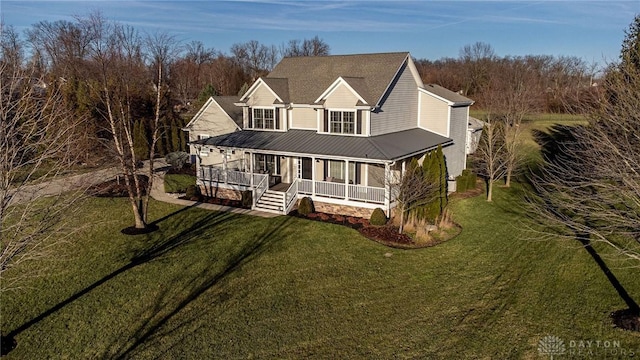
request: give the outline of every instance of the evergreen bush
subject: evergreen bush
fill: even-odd
[[[195,185],[189,185],[186,190],[186,192],[185,196],[189,199],[190,199],[201,196],[201,192],[199,187]]]
[[[370,223],[371,225],[380,226],[387,224],[387,220],[386,216],[381,208],[376,208],[372,213],[370,219]]]
[[[301,215],[305,216],[311,213],[315,212],[315,211],[312,199],[309,197],[305,197],[300,200],[300,202],[298,206],[298,213]]]
[[[252,198],[253,194],[251,190],[246,190],[241,192],[241,207],[250,209],[251,208],[253,204],[253,200]]]

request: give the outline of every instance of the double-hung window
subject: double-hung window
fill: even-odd
[[[253,129],[267,129],[272,130],[276,129],[275,124],[274,109],[252,108],[253,122]]]
[[[330,111],[329,114],[330,118],[329,125],[329,132],[333,133],[344,134],[355,134],[355,111]]]

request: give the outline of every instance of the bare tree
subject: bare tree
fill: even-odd
[[[555,230],[553,236],[558,234],[571,239],[577,238],[605,244],[614,250],[621,258],[629,260],[636,266],[640,266],[640,99],[640,66],[635,65],[627,49],[640,59],[640,25],[637,30],[627,33],[627,39],[635,39],[635,45],[622,49],[621,64],[611,67],[597,103],[592,107],[585,109],[588,114],[589,126],[559,128],[544,138],[544,160],[540,172],[532,176],[533,192],[528,200],[537,218],[549,229]],[[636,22],[640,24],[640,17],[636,17]]]
[[[241,65],[248,74],[250,74],[252,80],[255,80],[259,77],[268,73],[277,62],[278,58],[278,52],[276,46],[267,46],[255,40],[244,43],[237,43],[231,46],[231,52],[236,61]]]
[[[314,38],[301,40],[297,39],[290,40],[286,45],[281,45],[280,53],[284,57],[313,56],[326,56],[330,54],[330,46],[316,35]]]
[[[463,66],[464,77],[465,81],[463,90],[465,95],[475,95],[480,88],[484,87],[489,79],[490,69],[492,64],[497,58],[493,49],[489,43],[477,42],[471,45],[465,45],[460,51],[460,60]]]
[[[145,79],[140,79],[135,76],[146,73],[142,57],[142,41],[133,29],[110,23],[98,15],[92,15],[83,22],[95,36],[90,48],[93,59],[100,77],[94,91],[99,94],[100,101],[98,107],[101,111],[101,115],[107,123],[106,129],[110,134],[114,152],[123,175],[134,217],[135,229],[146,229],[145,215],[143,203],[145,188],[141,182],[138,165],[139,154],[136,154],[133,133],[134,122],[132,108],[136,87],[136,80],[145,83]]]
[[[473,156],[477,173],[484,178],[487,188],[487,201],[492,202],[493,186],[496,181],[504,176],[506,172],[505,159],[506,158],[505,133],[506,124],[504,116],[500,115],[500,111],[503,105],[504,95],[499,90],[503,87],[502,80],[496,77],[491,77],[482,88],[476,96],[484,105],[485,113],[482,118],[485,124],[477,149]]]
[[[391,197],[395,199],[397,209],[400,215],[400,220],[399,233],[403,234],[407,214],[413,209],[430,203],[439,196],[439,187],[436,183],[429,181],[429,178],[424,176],[423,170],[415,160],[409,163],[404,172],[400,171],[394,171],[385,178],[390,190]]]
[[[525,153],[522,148],[524,131],[522,124],[525,116],[536,112],[541,108],[539,99],[542,93],[538,74],[531,68],[526,60],[521,58],[506,58],[499,62],[492,72],[491,89],[487,89],[493,93],[485,101],[485,106],[495,112],[504,123],[500,133],[503,137],[502,143],[504,152],[503,157],[505,180],[505,186],[510,187],[512,178],[515,172],[522,166],[525,159]]]
[[[166,79],[168,70],[178,54],[180,50],[179,44],[175,38],[165,33],[157,33],[146,38],[146,46],[151,57],[151,68],[155,74],[150,78],[154,78],[153,88],[155,89],[155,95],[154,117],[151,124],[151,135],[149,147],[149,156],[148,179],[147,187],[144,193],[144,198],[142,207],[143,221],[147,222],[148,207],[151,189],[153,184],[154,172],[154,160],[156,153],[156,147],[161,135],[160,123],[162,106],[162,98],[166,95],[168,88]]]
[[[70,146],[75,141],[74,122],[78,122],[68,110],[64,103],[59,88],[33,76],[33,69],[23,70],[17,66],[11,67],[3,62],[0,66],[0,277],[0,293],[21,287],[23,278],[38,274],[30,271],[31,267],[23,268],[18,274],[9,270],[22,263],[50,258],[56,246],[74,233],[74,229],[69,227],[67,221],[82,198],[79,193],[61,194],[69,189],[70,184],[50,186],[44,189],[44,183],[68,172],[74,161]]]

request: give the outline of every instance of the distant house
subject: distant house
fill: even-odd
[[[227,197],[239,197],[242,192],[251,191],[253,200],[253,208],[285,214],[293,208],[297,199],[308,196],[312,198],[317,209],[325,212],[369,216],[373,209],[379,207],[389,215],[395,204],[390,178],[405,169],[406,164],[414,158],[421,160],[426,153],[442,144],[450,181],[460,174],[466,165],[468,114],[472,100],[439,86],[423,85],[409,52],[285,58],[268,75],[255,81],[245,94],[229,106],[231,99],[212,97],[185,128],[189,133],[191,153],[197,160],[198,182],[204,191]]]
[[[188,132],[190,145],[190,152],[191,162],[197,164],[215,164],[217,160],[222,164],[222,158],[217,153],[212,155],[210,160],[208,159],[201,162],[197,160],[198,156],[209,158],[209,153],[205,151],[200,151],[201,147],[193,145],[195,141],[200,140],[241,130],[243,122],[243,113],[242,108],[233,105],[239,100],[240,96],[215,96],[209,98],[198,112],[186,126],[182,129]],[[214,150],[210,148],[207,150]]]
[[[484,122],[480,120],[473,117],[469,116],[468,121],[467,144],[466,153],[470,154],[474,153],[477,149],[481,136],[484,125]]]

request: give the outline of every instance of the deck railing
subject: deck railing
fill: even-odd
[[[284,205],[283,209],[285,214],[289,213],[292,209],[294,205],[297,198],[298,188],[298,182],[294,181],[285,192],[284,201]]]
[[[376,203],[384,203],[385,199],[385,188],[380,188],[367,186],[355,185],[348,185],[348,198],[353,200]]]
[[[253,197],[253,205],[255,206],[264,193],[268,190],[268,175],[262,175],[263,176],[262,178],[255,186]]]
[[[302,194],[364,202],[380,204],[385,204],[385,189],[383,188],[323,181],[315,181],[307,179],[296,179],[285,193],[284,208],[289,209],[294,203],[298,193]],[[268,175],[238,171],[229,170],[225,171],[218,167],[214,166],[201,166],[199,173],[199,180],[207,182],[211,185],[225,184],[245,186],[249,187],[253,186],[256,191],[254,194],[254,201],[257,201],[269,187]]]
[[[322,196],[338,198],[345,198],[345,183],[340,183],[321,181],[315,181],[315,195]]]
[[[300,193],[309,194],[309,195],[313,193],[313,188],[314,184],[313,180],[303,179],[297,179],[298,187],[298,192]]]

